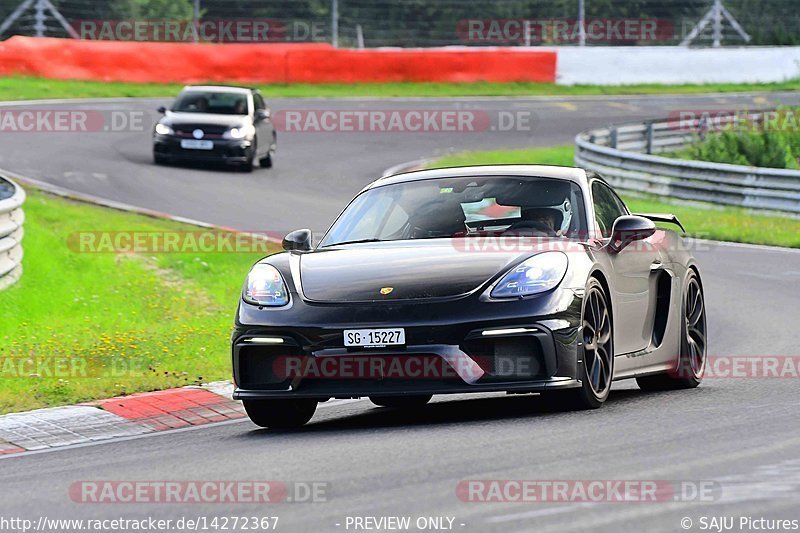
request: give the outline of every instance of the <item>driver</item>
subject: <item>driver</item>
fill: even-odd
[[[548,230],[552,232],[556,232],[556,225],[555,214],[552,209],[530,208],[521,212],[522,219],[535,223],[537,225],[544,226]]]
[[[559,235],[562,215],[557,209],[536,207],[521,208],[521,213],[520,220],[512,225],[508,230],[518,231],[530,230],[534,232],[540,232],[552,235]]]

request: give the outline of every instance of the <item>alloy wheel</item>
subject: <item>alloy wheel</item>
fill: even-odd
[[[583,329],[584,357],[587,376],[592,390],[599,399],[607,394],[611,384],[613,370],[613,341],[611,320],[605,296],[599,288],[593,287],[587,292],[583,323]]]
[[[684,306],[684,314],[685,320],[687,357],[691,370],[695,377],[701,377],[705,371],[707,343],[706,338],[706,316],[702,290],[696,278],[692,277],[687,285]]]

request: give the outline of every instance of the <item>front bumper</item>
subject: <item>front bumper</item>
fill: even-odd
[[[153,140],[153,151],[155,156],[167,161],[182,161],[215,162],[231,164],[247,163],[253,156],[253,145],[251,141],[244,139],[240,140],[218,139],[213,139],[214,146],[213,150],[185,149],[181,147],[181,138],[173,136],[156,135]]]
[[[278,310],[261,310],[245,303],[241,304],[232,338],[232,357],[236,399],[316,398],[321,401],[331,398],[355,398],[369,396],[413,395],[494,392],[525,393],[580,386],[577,370],[582,358],[578,338],[581,298],[568,289],[541,298],[473,306],[462,300],[424,304],[417,303],[356,305],[312,304],[295,300],[289,308]],[[406,335],[406,346],[358,349],[343,347],[344,329],[403,327]],[[556,312],[541,313],[548,308]]]

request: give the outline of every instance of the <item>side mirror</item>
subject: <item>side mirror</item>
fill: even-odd
[[[255,119],[256,121],[260,121],[267,120],[271,118],[271,114],[269,110],[266,110],[260,109],[255,111]]]
[[[310,251],[312,246],[312,233],[310,229],[299,229],[291,232],[285,236],[282,242],[282,246],[284,250],[289,251],[295,250],[300,251]]]
[[[163,114],[165,114],[167,110],[165,106],[162,106],[157,109],[158,113]]]
[[[621,251],[626,247],[633,242],[646,239],[655,234],[656,227],[654,222],[644,217],[633,215],[624,215],[616,219],[613,226],[610,243],[609,244],[610,249],[616,253]]]

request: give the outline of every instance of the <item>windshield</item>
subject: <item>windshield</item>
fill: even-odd
[[[581,191],[576,184],[564,180],[530,177],[460,177],[437,180],[423,180],[376,187],[361,194],[347,207],[320,244],[324,246],[355,242],[462,237],[488,235],[528,235],[575,238],[586,234],[585,212]]]
[[[225,92],[199,91],[191,90],[182,92],[177,98],[172,108],[172,111],[186,113],[205,113],[229,115],[248,115],[247,94],[236,92]]]

